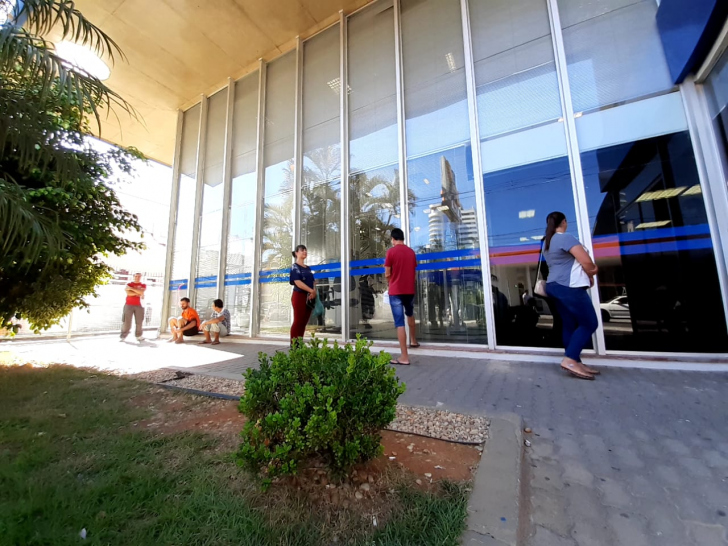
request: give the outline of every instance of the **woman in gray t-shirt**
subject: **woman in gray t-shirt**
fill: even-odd
[[[598,269],[585,249],[575,237],[566,233],[567,221],[564,214],[560,212],[551,212],[547,218],[547,226],[543,242],[543,255],[549,267],[549,272],[546,287],[546,294],[555,302],[557,310],[562,319],[562,331],[565,355],[560,366],[574,376],[584,379],[593,379],[599,372],[584,365],[581,361],[581,352],[588,343],[598,324],[597,316],[587,290],[591,286]]]

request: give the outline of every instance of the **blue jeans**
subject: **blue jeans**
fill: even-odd
[[[405,315],[408,317],[413,316],[414,310],[413,301],[414,299],[414,295],[390,295],[389,300],[396,329],[397,328],[405,326]]]
[[[580,362],[581,351],[588,345],[592,335],[598,327],[598,320],[591,300],[586,288],[571,288],[555,283],[546,283],[546,292],[556,302],[557,310],[562,318],[562,333],[566,356],[571,359]]]

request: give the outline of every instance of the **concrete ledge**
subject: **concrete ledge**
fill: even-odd
[[[513,414],[506,414],[498,417],[489,417],[490,423],[489,434],[475,478],[472,492],[469,500],[466,530],[461,539],[463,546],[516,546],[518,538],[519,520],[519,496],[521,484],[521,467],[523,448],[523,422],[520,416]]]

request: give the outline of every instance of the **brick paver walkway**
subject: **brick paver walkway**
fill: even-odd
[[[397,369],[407,388],[402,403],[440,407],[467,413],[495,414],[509,412],[520,414],[533,430],[527,450],[527,485],[530,519],[528,546],[728,546],[728,373],[606,369],[594,383],[570,378],[551,365],[421,356],[412,351],[413,366]],[[174,367],[176,362],[190,372],[238,379],[243,370],[256,364],[258,351],[274,352],[277,346],[249,343],[224,344],[216,348],[171,347],[157,341],[148,348],[109,343],[116,358],[138,365]],[[75,356],[65,355],[68,362],[81,357],[93,347],[100,348],[102,341],[74,341]],[[60,361],[64,350],[61,344],[50,352]],[[203,364],[191,366],[198,354]],[[19,350],[29,356],[39,350]]]

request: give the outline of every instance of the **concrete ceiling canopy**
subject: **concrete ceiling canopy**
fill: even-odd
[[[177,112],[195,103],[201,94],[208,94],[224,86],[228,77],[238,78],[253,70],[259,57],[269,60],[294,47],[296,36],[306,37],[336,21],[339,11],[352,12],[371,0],[76,0],[76,6],[87,18],[110,36],[120,46],[127,59],[104,60],[112,70],[107,85],[119,94],[137,110],[140,121],[120,112],[102,121],[100,138],[122,146],[135,146],[150,158],[170,165],[173,159]]]

